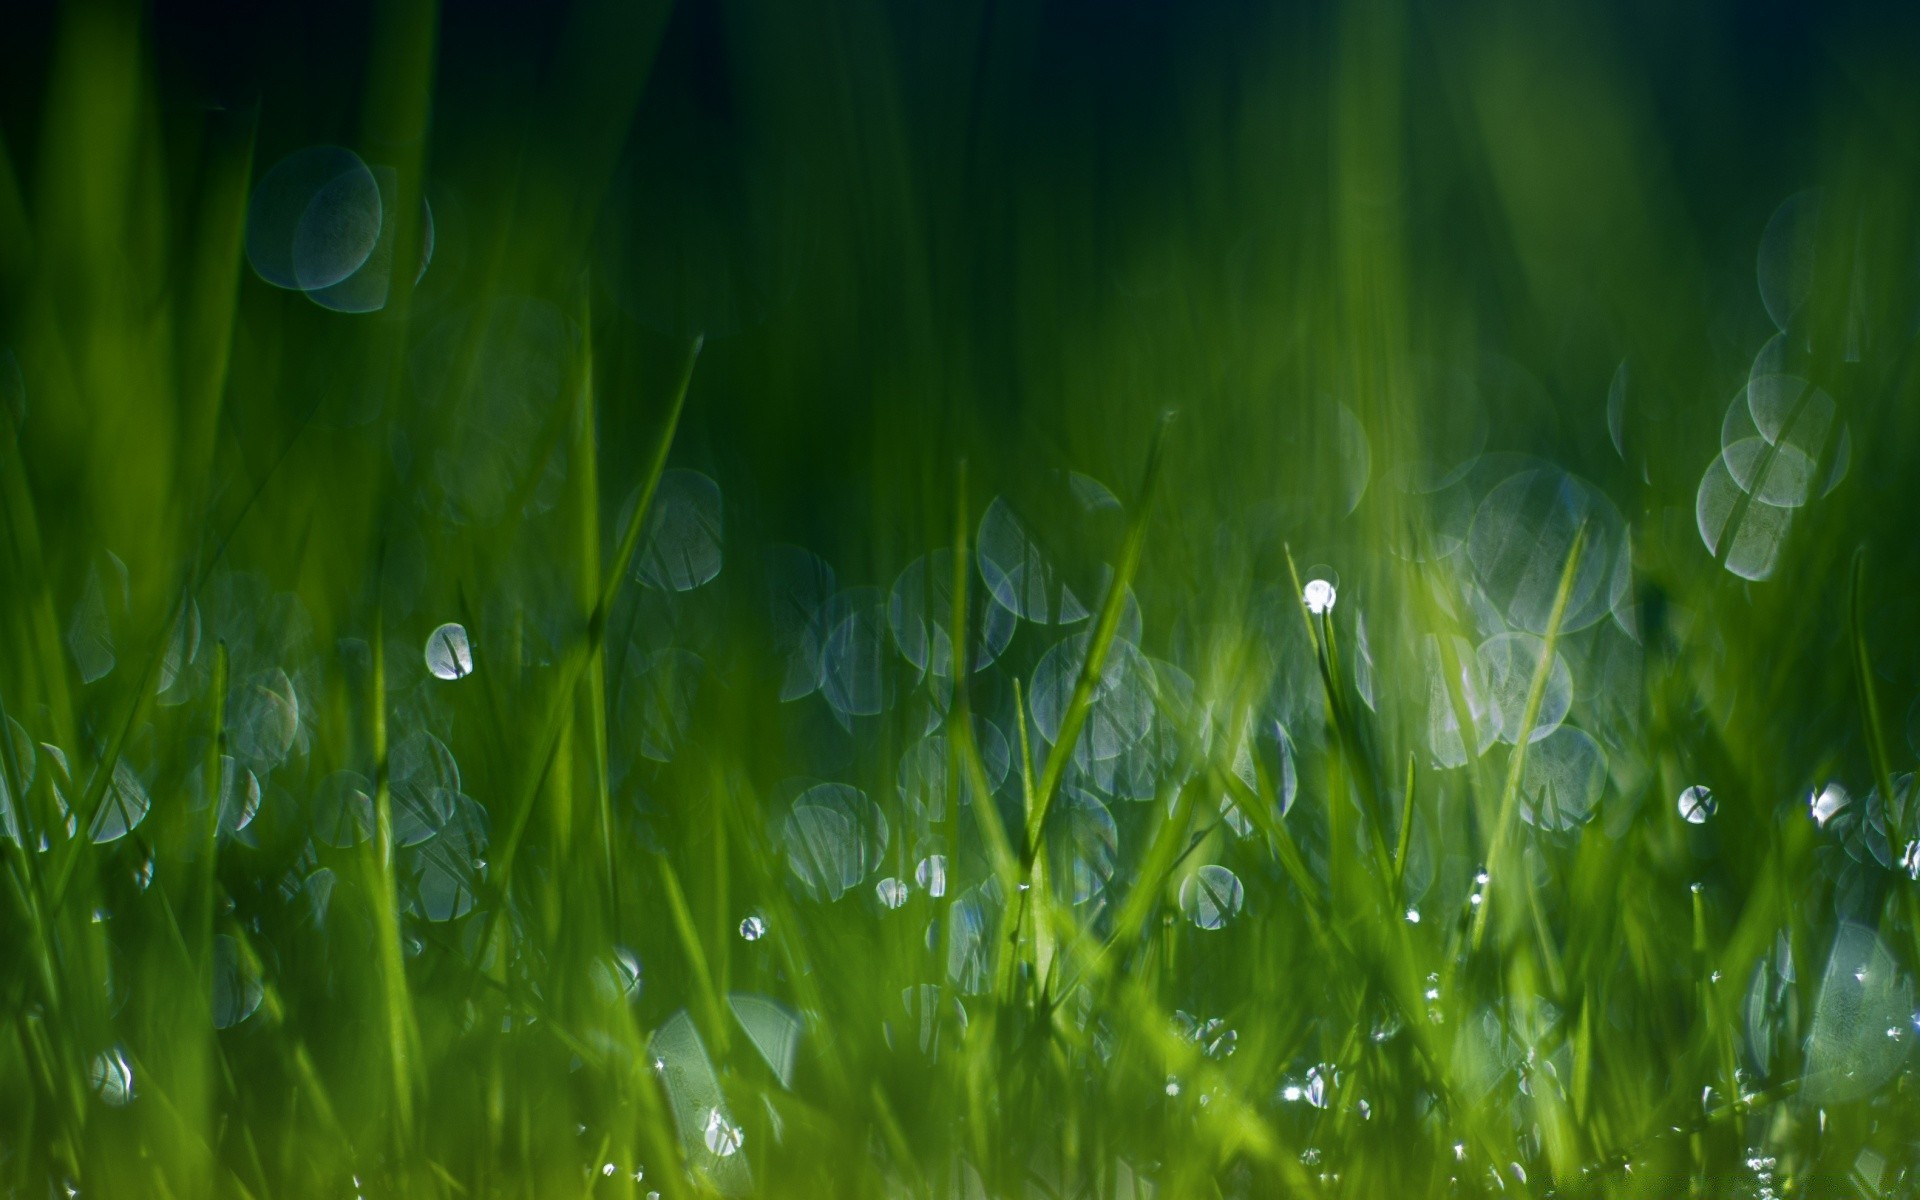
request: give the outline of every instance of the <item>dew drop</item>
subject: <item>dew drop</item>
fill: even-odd
[[[744,1133],[738,1126],[732,1123],[718,1107],[709,1110],[704,1131],[705,1144],[710,1152],[722,1158],[729,1157],[739,1151],[744,1141]]]
[[[1307,583],[1303,591],[1303,600],[1312,615],[1325,615],[1334,607],[1337,598],[1335,586],[1327,580],[1316,578]]]
[[[424,655],[426,665],[430,673],[440,680],[456,680],[473,673],[473,662],[470,641],[466,629],[460,624],[450,622],[437,627],[427,639]]]
[[[1680,816],[1690,824],[1698,825],[1703,824],[1717,812],[1717,803],[1710,789],[1702,785],[1693,785],[1680,792],[1677,805]]]
[[[936,899],[945,896],[947,865],[945,856],[935,854],[922,859],[916,868],[915,879],[917,885],[931,897]]]

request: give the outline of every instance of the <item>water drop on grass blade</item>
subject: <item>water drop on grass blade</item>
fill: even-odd
[[[610,953],[595,959],[591,968],[591,976],[596,990],[604,1000],[612,1004],[632,1003],[638,1000],[641,994],[643,979],[642,965],[637,954],[624,946],[615,946]]]
[[[652,1036],[649,1046],[667,1093],[690,1167],[699,1181],[727,1196],[750,1194],[754,1184],[742,1150],[744,1136],[727,1111],[724,1095],[702,1040],[690,1017],[683,1011],[675,1014]]]
[[[219,766],[220,775],[218,784],[219,832],[224,837],[229,837],[247,827],[258,813],[261,801],[261,788],[257,775],[228,755],[221,755]],[[208,805],[204,766],[197,763],[188,776],[184,787],[190,811],[203,812]]]
[[[1303,593],[1303,601],[1312,615],[1322,615],[1330,612],[1336,601],[1336,592],[1334,584],[1325,579],[1317,578],[1306,583]]]
[[[426,641],[424,656],[427,669],[435,678],[448,681],[460,679],[473,672],[473,660],[468,633],[462,625],[450,622],[437,627]]]
[[[796,1056],[803,1025],[798,1015],[785,1006],[767,997],[744,993],[731,993],[728,998],[728,1004],[740,1026],[783,1087],[791,1087]]]
[[[820,660],[830,628],[823,619],[829,601],[835,593],[835,572],[824,559],[798,546],[780,544],[768,547],[763,556],[774,647],[785,663],[778,696],[782,702],[801,699],[818,688],[821,676]]]
[[[1240,879],[1229,869],[1219,865],[1209,864],[1201,867],[1183,882],[1180,893],[1181,909],[1188,920],[1201,929],[1210,931],[1220,929],[1238,915],[1244,903],[1244,891]]]
[[[381,165],[370,168],[378,190],[378,227],[374,246],[358,268],[333,284],[306,288],[309,298],[321,307],[339,313],[364,314],[384,310],[390,296],[400,233],[400,199],[397,173],[392,167]],[[412,232],[418,240],[418,250],[409,256],[414,260],[414,283],[423,277],[432,259],[436,236],[432,209],[423,196],[417,209],[418,225]]]
[[[1625,419],[1630,380],[1629,361],[1622,359],[1612,377],[1608,391],[1606,406],[1606,421],[1611,442],[1622,461],[1628,460],[1625,445]]]
[[[887,621],[884,601],[872,589],[864,589],[847,601],[847,612],[828,633],[821,657],[821,692],[831,706],[845,717],[873,717],[893,707],[896,690],[898,666]]]
[[[1681,791],[1677,804],[1679,815],[1690,824],[1698,825],[1703,824],[1717,812],[1717,803],[1710,789],[1702,785],[1693,785]]]
[[[1734,477],[1725,455],[1717,456],[1704,473],[1696,494],[1696,525],[1708,553],[1723,559],[1726,569],[1739,577],[1758,582],[1769,577],[1775,568],[1784,541],[1791,527],[1793,510],[1777,506],[1756,497],[1747,497]],[[1730,538],[1732,544],[1722,551],[1722,540]]]
[[[635,557],[634,574],[647,585],[663,591],[686,592],[706,584],[719,574],[723,565],[724,507],[720,488],[710,477],[692,470],[671,469],[663,473],[654,494],[641,550]]]
[[[1077,906],[1095,898],[1105,890],[1118,868],[1118,829],[1110,812],[1099,799],[1077,788],[1063,785],[1048,819],[1047,847],[1055,890],[1063,902]]]
[[[219,1029],[228,1029],[245,1021],[258,1009],[263,999],[264,989],[257,968],[235,938],[220,934],[214,942],[212,1010],[214,1026]]]
[[[96,844],[112,842],[124,837],[145,819],[151,807],[151,798],[144,783],[124,758],[115,763],[110,782],[101,795],[99,807],[89,827],[89,838]]]
[[[1889,1040],[1884,1033],[1889,1027],[1904,1027],[1913,1013],[1913,981],[1900,973],[1896,959],[1871,928],[1844,922],[1837,933],[1815,1005],[1801,1092],[1810,1103],[1833,1104],[1870,1095],[1891,1079],[1908,1057],[1909,1043]]]
[[[833,901],[867,877],[878,864],[889,839],[888,825],[879,811],[859,790],[843,784],[826,783],[813,786],[796,797],[784,827],[789,869],[806,890],[817,899]]]
[[[1809,811],[1817,826],[1824,828],[1848,807],[1851,799],[1845,787],[1837,782],[1830,782],[1809,797]]]
[[[1559,727],[1571,707],[1573,688],[1571,673],[1563,656],[1556,650],[1534,724],[1530,730],[1522,730],[1531,683],[1545,652],[1545,641],[1527,633],[1505,633],[1489,639],[1479,647],[1475,657],[1489,697],[1489,713],[1499,740],[1516,745],[1524,734],[1527,741],[1540,741]]]
[[[1612,611],[1628,583],[1628,554],[1624,521],[1610,500],[1594,486],[1555,468],[1541,467],[1516,473],[1491,490],[1476,510],[1468,537],[1468,555],[1483,593],[1502,619],[1518,630],[1544,636],[1576,530],[1586,526],[1586,538],[1561,626],[1562,634],[1571,634],[1599,622]]]
[[[944,855],[931,855],[921,860],[916,868],[915,879],[918,886],[932,898],[939,898],[945,896],[947,884],[947,861]]]
[[[1023,619],[1038,624],[1070,624],[1086,619],[1090,611],[1060,579],[1057,569],[1029,529],[1003,498],[994,498],[981,518],[976,538],[976,557],[980,575],[994,601]]]
[[[315,793],[312,808],[312,835],[324,845],[341,849],[350,848],[368,840],[372,835],[374,823],[373,785],[365,777],[351,771],[339,771],[326,778]]]
[[[454,818],[462,786],[458,766],[447,746],[426,730],[414,730],[395,743],[389,751],[389,774],[392,805],[392,834],[395,847],[417,846],[437,836]]]
[[[1530,748],[1521,779],[1521,817],[1542,830],[1561,831],[1575,829],[1590,819],[1606,785],[1608,757],[1591,735],[1571,725],[1562,725]]]
[[[70,623],[67,638],[69,647],[83,683],[91,684],[111,673],[117,662],[112,618],[109,612],[114,580],[105,578],[96,563],[89,571],[84,591]],[[125,615],[125,579],[123,574],[119,580],[121,600],[113,610]]]
[[[1822,207],[1819,192],[1803,191],[1789,197],[1777,207],[1761,234],[1756,257],[1756,278],[1761,302],[1777,329],[1786,332],[1813,289],[1816,245]]]
[[[136,1094],[134,1072],[121,1049],[114,1047],[100,1053],[92,1060],[89,1070],[89,1084],[108,1107],[124,1107],[134,1099]]]
[[[472,910],[477,902],[481,871],[477,865],[452,838],[436,837],[419,848],[414,855],[415,869],[410,900],[419,915],[431,922],[441,923],[458,919]]]
[[[887,613],[889,626],[900,653],[917,671],[945,678],[952,673],[954,650],[950,628],[953,594],[953,566],[951,550],[942,549],[914,560],[895,580],[888,598]],[[969,589],[965,607],[970,628],[966,651],[968,672],[979,672],[990,666],[1008,646],[1018,625],[1017,615],[1005,605],[994,603],[983,590]],[[966,579],[977,582],[979,576],[968,570]]]
[[[369,167],[352,151],[336,146],[314,146],[292,153],[275,164],[256,184],[247,210],[245,244],[248,261],[263,280],[277,287],[302,290],[330,287],[349,277],[366,262],[378,242],[382,221],[382,204],[378,183]]]

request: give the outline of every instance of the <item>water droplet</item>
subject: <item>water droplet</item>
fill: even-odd
[[[1702,785],[1692,785],[1681,792],[1677,804],[1679,814],[1688,823],[1698,825],[1703,824],[1717,812],[1717,803],[1710,789]]]
[[[1818,792],[1810,796],[1809,801],[1810,813],[1818,826],[1823,828],[1849,804],[1851,797],[1844,787],[1836,782],[1829,782]]]
[[[264,990],[256,960],[230,935],[218,935],[214,943],[212,993],[213,1022],[216,1028],[226,1029],[242,1023],[258,1009],[263,1000]]]
[[[1333,1067],[1326,1064],[1318,1064],[1308,1070],[1300,1083],[1289,1083],[1282,1087],[1280,1095],[1283,1100],[1294,1103],[1303,1102],[1315,1108],[1326,1108],[1330,1102],[1329,1089],[1338,1083],[1338,1077]]]
[[[290,154],[265,173],[255,187],[247,212],[245,245],[248,261],[263,280],[277,287],[306,291],[337,285],[359,270],[375,250],[382,226],[382,198],[373,171],[352,151],[336,146],[314,146]]]
[[[1239,914],[1244,902],[1244,890],[1240,880],[1231,870],[1222,866],[1211,864],[1201,867],[1183,883],[1180,894],[1182,912],[1193,924],[1204,930],[1218,930]]]
[[[1592,815],[1607,783],[1607,760],[1605,752],[1591,736],[1572,725],[1562,725],[1534,743],[1525,762],[1521,784],[1520,816],[1528,823],[1549,831],[1573,830],[1586,822]]]
[[[917,885],[931,897],[936,899],[945,896],[947,883],[947,865],[945,856],[935,854],[922,859],[916,868],[915,879]]]
[[[457,680],[473,672],[473,661],[468,633],[462,625],[450,622],[437,627],[427,639],[424,653],[425,663],[430,673],[440,680]]]
[[[133,1070],[119,1047],[113,1047],[97,1055],[91,1063],[89,1075],[90,1085],[109,1107],[123,1107],[134,1099],[136,1094]]]
[[[1702,541],[1709,553],[1724,561],[1725,569],[1742,578],[1757,581],[1770,577],[1793,519],[1793,510],[1773,504],[1758,496],[1748,497],[1733,474],[1726,455],[1717,455],[1703,474],[1696,495],[1696,523]],[[1738,508],[1738,524],[1733,523]]]
[[[1904,1045],[1898,1053],[1888,1053],[1884,1031],[1900,1024],[1913,1009],[1913,982],[1899,974],[1895,958],[1872,929],[1856,924],[1842,924],[1836,936],[1816,1002],[1801,1093],[1816,1103],[1855,1100],[1874,1092],[1897,1072],[1907,1058]]]
[[[917,672],[945,679],[953,670],[954,649],[950,628],[954,566],[951,549],[940,549],[913,561],[896,579],[888,596],[887,617],[897,648]],[[992,602],[983,590],[970,590],[965,606],[971,630],[967,650],[968,672],[979,672],[990,666],[1010,642],[1018,624],[1018,614],[1006,605]],[[978,574],[969,571],[966,576],[976,589],[982,587]]]
[[[705,1144],[710,1152],[720,1157],[729,1157],[739,1151],[744,1141],[744,1133],[738,1126],[732,1123],[718,1107],[709,1110],[704,1131]]]
[[[867,877],[879,863],[889,842],[890,829],[885,817],[862,791],[845,784],[821,783],[808,788],[795,798],[784,827],[789,869],[810,894],[825,901],[835,901]]]
[[[739,926],[739,934],[745,940],[751,942],[760,940],[767,933],[767,926],[765,920],[757,914],[752,914],[743,919]]]
[[[633,562],[632,571],[642,582],[660,591],[685,592],[700,587],[720,574],[723,565],[724,509],[720,488],[712,479],[696,471],[675,468],[663,473],[653,496],[643,545]]]
[[[1546,652],[1546,641],[1530,633],[1501,633],[1489,638],[1475,651],[1478,668],[1486,683],[1489,711],[1498,739],[1509,744],[1540,741],[1556,730],[1569,713],[1573,696],[1573,679],[1564,657],[1556,650],[1532,728],[1523,729],[1532,681]]]
[[[1303,592],[1303,600],[1312,615],[1325,615],[1334,607],[1337,597],[1335,586],[1325,579],[1313,579],[1305,585]]]
[[[1594,486],[1554,468],[1542,467],[1520,472],[1497,485],[1477,507],[1468,536],[1467,552],[1482,591],[1508,628],[1543,636],[1557,597],[1559,578],[1577,529],[1586,526],[1586,538],[1561,622],[1562,633],[1572,633],[1597,623],[1618,606],[1631,584],[1630,558],[1624,521],[1609,499]]]
[[[247,827],[257,814],[261,801],[261,788],[257,776],[230,756],[221,754],[219,761],[218,801],[219,805],[218,830],[222,838],[228,838]],[[189,809],[196,812],[204,811],[210,804],[204,764],[197,763],[189,773],[184,789]]]
[[[888,877],[881,880],[876,886],[876,894],[881,904],[890,910],[898,909],[906,903],[910,890],[907,884],[896,878]]]
[[[615,946],[609,955],[596,958],[589,968],[596,992],[608,1003],[630,1002],[638,998],[643,984],[643,971],[639,956],[624,946]]]
[[[1068,585],[1053,556],[1004,498],[995,497],[982,516],[975,542],[979,573],[995,603],[1036,624],[1074,624],[1090,616],[1090,610]],[[1069,512],[1079,508],[1084,517],[1089,507],[1079,498],[1069,498],[1057,506]]]

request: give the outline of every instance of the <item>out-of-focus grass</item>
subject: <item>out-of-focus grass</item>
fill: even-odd
[[[401,4],[299,20],[87,3],[21,14],[7,49],[0,131],[0,1184],[23,1195],[1245,1196],[1913,1194],[1920,853],[1911,515],[1917,254],[1912,23],[1852,14],[1352,6],[1227,12],[962,5],[816,9],[746,3],[486,11]],[[248,250],[259,182],[294,151],[333,143],[372,165],[394,253],[373,312],[349,289],[271,287]]]

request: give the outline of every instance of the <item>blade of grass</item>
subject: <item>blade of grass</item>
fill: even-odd
[[[706,1038],[711,1042],[715,1056],[724,1057],[729,1039],[729,1031],[722,1002],[692,915],[676,872],[664,856],[655,855],[654,859],[676,935],[692,975],[693,989],[707,1027]]]
[[[1864,598],[1865,546],[1857,547],[1851,561],[1849,611],[1849,637],[1856,693],[1875,781],[1885,805],[1892,806],[1897,799],[1892,789],[1892,775],[1865,633],[1863,612]]]
[[[967,462],[962,458],[956,466],[956,501],[950,613],[953,690],[952,717],[949,722],[949,748],[964,771],[973,799],[971,805],[990,863],[1004,895],[1013,895],[1019,879],[1018,863],[998,811],[974,734],[969,677],[967,623],[970,618],[967,606],[972,560],[968,543]],[[947,803],[950,810],[957,806],[961,792],[958,781],[949,776]],[[949,820],[949,828],[957,827],[957,814]],[[1024,721],[1020,729],[1022,739],[1026,738]]]
[[[375,765],[375,832],[371,850],[362,856],[375,928],[376,962],[380,980],[397,1143],[403,1150],[411,1148],[413,1115],[418,1081],[415,1074],[420,1054],[420,1036],[407,983],[399,926],[399,900],[392,862],[393,828],[386,718],[383,620],[376,616],[372,641],[372,749]]]
[[[703,339],[696,335],[686,345],[665,420],[613,560],[604,577],[601,593],[587,619],[584,641],[563,663],[562,675],[548,703],[525,777],[515,791],[513,810],[507,832],[496,859],[497,875],[494,891],[504,896],[520,844],[542,783],[551,766],[556,745],[571,703],[575,684],[602,643],[607,620],[645,528],[652,502],[671,450]],[[497,908],[489,909],[489,922]]]
[[[1482,888],[1481,899],[1473,918],[1471,942],[1475,952],[1481,948],[1496,881],[1504,874],[1502,860],[1516,815],[1520,785],[1531,734],[1541,708],[1557,650],[1558,641],[1586,537],[1587,526],[1584,521],[1574,531],[1547,622],[1540,659],[1536,665],[1526,697],[1519,734],[1509,761],[1497,822],[1488,856],[1488,883]]]
[[[1309,631],[1328,715],[1344,760],[1359,794],[1379,881],[1394,877],[1393,858],[1385,841],[1384,826],[1386,815],[1382,808],[1377,773],[1371,754],[1366,751],[1359,727],[1346,700],[1330,612],[1321,615],[1321,626],[1316,634],[1314,615],[1309,611],[1289,544],[1283,544],[1283,551],[1295,589],[1296,602]],[[1346,845],[1339,819],[1343,790],[1336,783],[1329,793],[1330,844],[1337,847]]]
[[[1172,417],[1169,413],[1155,430],[1133,515],[1125,534],[1109,588],[1088,644],[1087,654],[1062,721],[1057,741],[1049,751],[1029,814],[1021,855],[1022,871],[1030,873],[1041,845],[1042,830],[1055,795],[1087,719],[1095,688],[1101,678],[1125,608],[1125,599],[1141,559],[1147,521],[1154,504],[1165,444]]]

